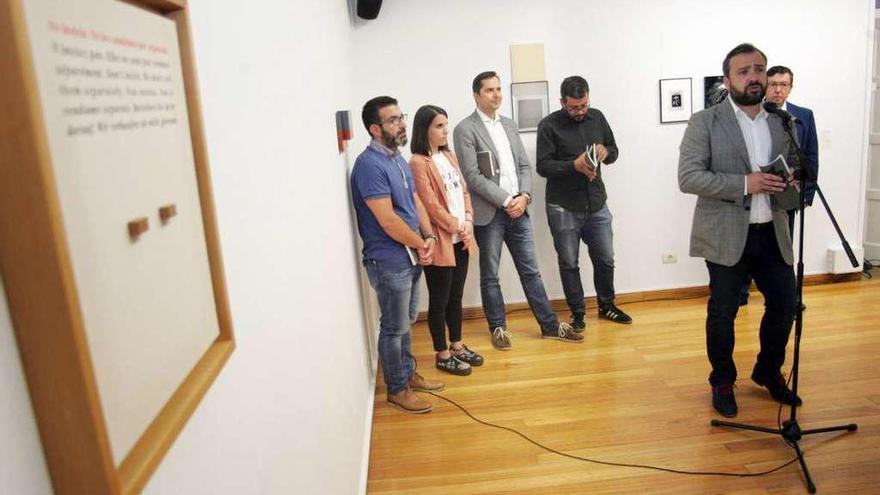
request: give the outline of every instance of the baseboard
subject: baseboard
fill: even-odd
[[[708,296],[709,290],[707,285],[699,286],[625,293],[616,295],[616,303],[623,304],[658,300],[685,299]],[[838,274],[829,273],[809,275],[804,276],[804,285],[806,286],[855,281],[861,279],[861,272]],[[484,313],[481,306],[472,306],[463,308],[463,319],[484,319]],[[505,312],[509,314],[519,311],[530,310],[527,302],[505,304]],[[553,310],[559,312],[565,312],[569,310],[565,299],[552,299],[550,303]],[[597,308],[596,296],[585,297],[586,308],[589,312]],[[419,312],[418,320],[422,321],[427,318],[427,311]]]

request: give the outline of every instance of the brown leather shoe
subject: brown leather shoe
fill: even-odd
[[[420,414],[432,411],[432,405],[427,401],[418,396],[408,387],[395,394],[387,394],[387,401],[390,405],[404,412],[414,414]]]
[[[410,378],[408,385],[414,390],[430,392],[436,392],[441,391],[445,388],[445,384],[439,381],[427,380],[418,373],[414,373]]]

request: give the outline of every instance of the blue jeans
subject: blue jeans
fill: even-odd
[[[572,211],[551,203],[547,203],[547,216],[557,255],[561,279],[568,306],[573,313],[585,313],[584,295],[579,266],[579,248],[581,240],[586,244],[593,268],[593,278],[599,307],[603,308],[613,304],[615,298],[614,285],[614,265],[612,216],[606,204],[601,209],[594,213]]]
[[[393,394],[405,389],[414,371],[414,364],[411,352],[411,323],[416,319],[418,312],[418,288],[417,283],[422,271],[421,266],[414,266],[401,270],[390,270],[383,267],[381,262],[367,258],[364,263],[371,285],[376,292],[380,310],[380,327],[378,343],[379,358],[382,364],[383,375],[388,393]]]
[[[542,330],[546,332],[557,331],[559,322],[549,303],[538,267],[534,246],[533,233],[529,216],[525,214],[516,219],[511,219],[503,209],[498,209],[494,217],[487,225],[475,226],[474,233],[480,252],[480,283],[483,309],[488,322],[490,331],[497,327],[506,327],[504,302],[498,277],[502,243],[506,243],[516,268],[526,297],[532,311]]]

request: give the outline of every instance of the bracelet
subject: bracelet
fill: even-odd
[[[427,240],[432,239],[436,242],[440,241],[439,240],[438,238],[435,234],[431,234],[429,235],[424,237],[423,239],[427,241]]]

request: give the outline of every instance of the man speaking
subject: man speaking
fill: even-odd
[[[726,418],[738,414],[733,388],[738,373],[733,359],[734,341],[734,322],[739,306],[739,291],[750,274],[766,299],[765,312],[760,325],[760,350],[751,377],[754,382],[767,388],[773,398],[786,404],[800,404],[800,399],[789,389],[781,372],[786,347],[795,314],[796,297],[792,247],[787,213],[776,205],[773,195],[785,189],[785,180],[775,175],[762,172],[760,168],[782,154],[791,164],[795,151],[778,116],[767,113],[761,105],[767,88],[766,55],[751,44],[741,44],[728,53],[722,64],[725,85],[729,90],[728,100],[691,116],[680,147],[678,178],[680,191],[697,195],[690,242],[690,256],[704,258],[709,272],[710,296],[707,309],[706,332],[707,351],[712,369],[709,376],[713,407]]]

